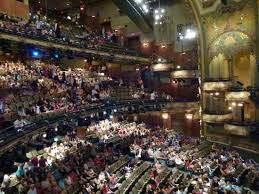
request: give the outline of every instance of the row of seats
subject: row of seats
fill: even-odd
[[[126,180],[124,180],[122,184],[119,188],[115,193],[116,194],[123,194],[127,193],[130,188],[134,183],[135,182],[136,182],[143,173],[148,170],[151,166],[148,162],[143,162],[140,166],[136,167],[131,174]]]

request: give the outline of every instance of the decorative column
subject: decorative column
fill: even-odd
[[[23,2],[25,5],[29,5],[29,0],[23,0]]]
[[[256,63],[257,67],[256,71],[258,74],[259,70],[259,0],[257,0],[256,13]],[[255,81],[257,81],[256,86],[259,86],[258,80]]]
[[[234,81],[233,66],[233,57],[229,57],[227,61],[228,65],[228,75],[230,80]]]

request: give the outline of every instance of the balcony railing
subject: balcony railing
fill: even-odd
[[[91,114],[102,113],[105,111],[108,113],[112,110],[117,109],[116,114],[124,112],[133,113],[137,112],[137,108],[141,108],[147,111],[157,111],[163,107],[168,103],[173,103],[170,101],[160,99],[156,101],[148,100],[133,100],[125,102],[109,103],[96,105],[94,106],[81,107],[79,111],[75,112],[61,112],[51,116],[51,117],[47,116],[43,117],[40,121],[31,123],[24,127],[22,132],[18,132],[11,126],[0,131],[0,149],[4,149],[9,144],[19,139],[37,132],[37,130],[41,131],[46,129],[50,125],[66,119],[75,119],[81,116],[90,116]],[[138,110],[141,111],[143,110]]]
[[[203,121],[209,123],[224,123],[231,120],[232,118],[232,113],[227,113],[223,112],[220,114],[216,114],[208,113],[210,114],[203,113]]]
[[[54,47],[63,49],[63,48],[67,50],[67,49],[80,52],[84,52],[93,54],[106,56],[111,55],[118,58],[122,58],[130,60],[135,60],[148,62],[149,58],[141,53],[136,51],[132,51],[125,48],[124,49],[120,49],[110,48],[99,46],[90,46],[84,41],[74,41],[73,43],[66,41],[49,37],[47,37],[39,35],[34,35],[28,34],[24,32],[19,32],[2,28],[0,28],[0,34],[1,32],[0,38],[2,39],[6,39],[12,41],[21,42],[43,46]]]

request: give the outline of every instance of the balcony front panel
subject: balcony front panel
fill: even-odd
[[[115,54],[103,51],[94,50],[90,49],[80,48],[73,46],[46,41],[42,40],[38,40],[21,36],[13,35],[0,32],[0,39],[8,40],[17,42],[21,42],[25,44],[39,45],[40,46],[48,48],[54,48],[66,50],[69,50],[77,52],[82,52],[104,56],[110,56],[113,54],[114,57],[118,59],[128,60],[144,62],[149,62],[149,58],[147,58],[132,56],[119,54]]]
[[[253,130],[253,125],[251,124],[252,125],[246,124],[246,125],[241,123],[239,124],[237,123],[233,124],[229,123],[224,125],[224,129],[230,134],[241,136],[245,136],[248,137]]]
[[[165,107],[166,109],[173,110],[178,110],[191,109],[195,109],[199,110],[200,104],[199,106],[199,102],[174,102],[170,103],[167,103]]]
[[[231,101],[231,100],[240,101],[248,101],[250,96],[250,93],[246,91],[238,91],[236,92],[227,92],[226,95],[226,100]]]
[[[232,113],[222,113],[222,115],[210,114],[206,113],[204,114],[203,115],[203,121],[209,123],[223,123],[231,120],[232,118]]]
[[[205,82],[203,85],[203,90],[206,91],[225,91],[232,86],[232,81],[217,81],[219,82],[214,81],[212,82]]]
[[[192,79],[197,78],[199,77],[199,73],[198,70],[180,70],[176,71],[172,71],[171,73],[171,77],[174,79],[181,78],[187,78]]]

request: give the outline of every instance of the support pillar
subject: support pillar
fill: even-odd
[[[23,2],[25,5],[29,5],[29,0],[23,0]]]
[[[255,67],[256,65],[255,72],[256,72],[255,79],[255,87],[259,87],[259,83],[257,82],[259,82],[258,78],[259,70],[259,0],[257,0],[256,5],[255,11],[256,19],[255,18],[256,22],[256,54],[255,59],[256,57],[256,62]]]

